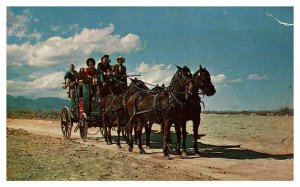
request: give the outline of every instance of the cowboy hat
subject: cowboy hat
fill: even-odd
[[[120,55],[117,59],[117,62],[119,62],[119,60],[124,60],[122,62],[124,63],[125,62],[125,58],[121,56]]]

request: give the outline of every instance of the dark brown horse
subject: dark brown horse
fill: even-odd
[[[192,94],[188,96],[186,108],[184,114],[185,112],[184,118],[184,122],[181,127],[182,127],[182,139],[183,137],[182,147],[183,151],[182,152],[182,156],[185,157],[187,156],[186,145],[186,139],[187,135],[186,128],[186,122],[190,120],[192,120],[193,123],[194,149],[196,155],[200,156],[200,151],[199,153],[197,141],[199,138],[198,130],[200,125],[200,119],[201,107],[200,102],[201,104],[201,99],[199,95],[199,91],[201,91],[201,94],[209,96],[213,96],[216,92],[214,86],[211,81],[210,73],[204,68],[200,65],[200,67],[198,71],[197,71],[193,74],[194,86],[193,92]],[[176,149],[176,153],[180,155],[180,141],[177,141]],[[179,133],[180,135],[179,129],[176,130],[177,137],[178,139]],[[176,128],[176,121],[174,121]]]
[[[146,146],[147,148],[151,148],[150,139],[151,131],[153,124],[153,123],[146,122],[148,123],[144,125],[146,137]],[[166,89],[165,85],[159,86],[158,84],[150,90],[152,91],[150,92],[157,94],[158,94],[162,91]],[[134,134],[135,134],[134,138],[136,145],[137,143],[137,138],[136,133],[137,129],[137,125],[134,125]]]
[[[117,138],[117,144],[120,148],[121,147],[120,142],[120,133],[122,129],[128,121],[127,109],[126,104],[128,98],[137,92],[141,91],[142,90],[149,90],[147,86],[141,81],[137,79],[131,79],[131,83],[125,93],[117,95],[113,94],[107,95],[103,98],[101,100],[101,107],[102,111],[101,111],[104,127],[104,137],[107,144],[112,144],[111,133],[111,129],[116,126],[118,135]]]
[[[161,129],[163,137],[163,150],[165,159],[170,159],[168,149],[170,133],[170,128],[172,123],[172,119],[176,117],[177,120],[183,121],[183,113],[182,115],[178,115],[185,105],[186,100],[188,93],[191,93],[193,88],[192,76],[188,70],[187,72],[187,68],[182,68],[177,66],[178,69],[171,81],[170,85],[167,90],[164,90],[157,94],[155,93],[142,91],[137,93],[130,97],[127,103],[128,115],[129,119],[128,126],[127,131],[128,129],[129,151],[131,152],[133,148],[133,141],[132,136],[133,124],[137,124],[137,129],[136,133],[138,144],[139,149],[141,154],[144,154],[145,152],[142,146],[141,141],[142,127],[147,123],[157,123],[161,125]],[[180,120],[179,116],[182,118]]]

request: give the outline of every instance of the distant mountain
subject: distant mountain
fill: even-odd
[[[21,96],[13,97],[15,96],[7,95],[7,110],[59,110],[63,108],[64,106],[68,106],[70,105],[70,101],[68,100],[52,97],[43,98],[33,99],[28,98]]]

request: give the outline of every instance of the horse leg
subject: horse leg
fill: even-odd
[[[103,118],[103,132],[104,130],[103,135],[106,143],[108,144],[108,139],[107,124],[106,118],[103,114],[102,120]]]
[[[134,143],[137,144],[137,124],[134,124]]]
[[[186,121],[182,122],[182,126],[181,124],[182,130],[182,139],[183,137],[182,147],[183,151],[182,152],[183,157],[187,157],[188,156],[186,148],[186,139],[187,135],[186,128]]]
[[[133,148],[133,136],[132,138],[133,128],[132,123],[130,123],[127,128],[128,143],[128,151],[131,152],[132,152]]]
[[[147,148],[151,148],[150,140],[150,136],[151,132],[152,124],[148,124],[145,126],[146,140],[146,146]]]
[[[169,155],[168,147],[170,136],[170,130],[171,124],[169,120],[164,120],[164,123],[162,124],[163,134],[163,148],[164,158],[168,160],[170,160],[171,159]]]
[[[170,145],[170,141],[169,143],[170,139],[170,135],[168,141],[165,142],[167,142],[166,145],[166,150],[163,149],[163,154],[165,151],[169,154],[171,154],[172,150],[172,149]],[[164,137],[165,133],[166,129],[165,131],[165,125],[161,125],[161,131],[163,143],[162,141],[163,147],[164,145],[165,140],[164,142],[165,135]]]
[[[198,148],[198,141],[197,143],[198,137],[198,131],[200,124],[200,115],[199,117],[193,120],[193,125],[194,141],[194,145],[195,155],[200,156],[201,156],[200,153],[199,149]]]
[[[142,121],[139,119],[138,121],[138,125],[136,129],[136,131],[137,143],[140,150],[140,154],[144,154],[146,153],[142,146],[141,135],[142,135],[143,125]]]
[[[109,125],[108,138],[108,144],[111,145],[112,143],[111,131],[112,127],[110,126]]]
[[[181,132],[180,125],[176,124],[175,125],[175,129],[177,138],[176,145],[176,154],[182,157],[180,149],[181,143]]]
[[[121,123],[122,122],[118,121],[117,128],[117,145],[120,149],[121,147],[120,140],[121,126],[120,128]]]
[[[127,134],[126,131],[127,130],[122,130],[121,133],[122,131],[122,136],[123,138],[126,142],[128,145],[128,138],[126,134]]]

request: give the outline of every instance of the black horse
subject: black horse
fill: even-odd
[[[101,111],[104,127],[104,133],[103,133],[105,140],[108,144],[112,144],[111,134],[111,130],[113,127],[117,127],[117,144],[120,148],[121,147],[120,142],[120,133],[122,129],[127,123],[128,122],[127,107],[126,108],[127,99],[134,94],[142,90],[149,90],[145,84],[141,81],[137,79],[131,79],[131,82],[125,93],[124,93],[117,95],[113,93],[114,89],[113,91],[112,89],[112,94],[107,95],[101,99],[101,107],[102,111]],[[124,132],[123,135],[124,137]]]
[[[128,133],[128,139],[129,151],[131,152],[133,148],[133,141],[132,136],[133,124],[137,124],[137,129],[136,133],[138,144],[139,149],[141,154],[146,153],[142,147],[141,140],[142,129],[145,123],[157,123],[161,125],[161,129],[163,137],[163,150],[165,159],[170,159],[169,154],[168,148],[170,135],[170,130],[172,123],[172,119],[175,119],[179,121],[183,122],[183,114],[179,115],[180,111],[184,110],[187,95],[192,93],[193,87],[192,76],[187,67],[182,68],[177,65],[177,71],[173,77],[171,81],[170,85],[167,90],[164,90],[157,94],[149,92],[142,91],[135,94],[128,99],[127,106],[129,119],[127,131]]]
[[[198,71],[197,71],[193,74],[194,86],[195,89],[193,90],[192,94],[188,96],[187,103],[184,114],[184,122],[181,127],[182,127],[182,139],[183,137],[182,147],[183,151],[182,152],[182,156],[185,157],[187,156],[186,145],[186,139],[187,135],[186,128],[186,122],[190,120],[192,120],[193,124],[194,142],[194,150],[196,155],[200,156],[200,151],[199,153],[197,141],[199,138],[198,130],[200,125],[201,103],[201,99],[199,95],[199,91],[201,90],[201,94],[209,96],[213,96],[216,92],[214,86],[211,81],[210,73],[204,68],[200,65],[200,67]],[[176,153],[180,155],[180,141],[177,140]],[[177,139],[180,134],[180,129],[176,129],[176,120],[175,122],[174,120],[177,137]]]

